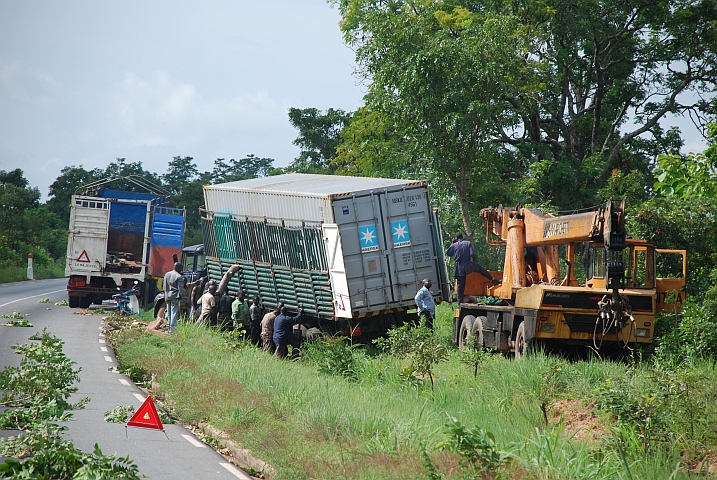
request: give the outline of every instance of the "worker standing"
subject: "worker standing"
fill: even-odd
[[[236,298],[231,305],[231,315],[233,322],[234,329],[238,330],[242,329],[246,332],[249,326],[250,321],[249,308],[245,301],[245,294],[241,289],[237,294]]]
[[[218,324],[219,329],[223,331],[232,329],[233,319],[233,303],[236,299],[226,292],[219,298],[218,305],[217,326]]]
[[[261,337],[261,323],[263,316],[263,310],[260,303],[260,299],[258,295],[254,295],[252,299],[252,303],[249,308],[250,320],[249,338],[252,344],[258,345]]]
[[[207,288],[207,289],[201,298],[202,311],[198,322],[204,323],[206,325],[210,325],[215,317],[216,319],[216,310],[217,304],[215,296],[217,288],[216,283],[209,282]]]
[[[264,351],[273,354],[276,347],[273,341],[274,322],[276,317],[280,314],[281,309],[284,305],[281,301],[274,310],[264,315],[264,316],[261,322],[261,337]]]
[[[301,322],[301,318],[303,310],[304,309],[300,308],[297,315],[293,317],[289,316],[287,308],[284,305],[281,309],[280,314],[274,319],[274,327],[273,340],[276,346],[276,355],[280,358],[285,358],[288,354],[288,345],[293,343],[294,336],[293,333],[293,326]]]
[[[165,274],[163,282],[163,286],[166,308],[166,318],[168,318],[169,332],[172,333],[175,329],[179,318],[180,310],[180,300],[186,300],[187,296],[184,286],[184,278],[181,273],[183,266],[181,262],[176,262],[173,269]]]
[[[457,281],[457,300],[460,304],[463,300],[466,278],[469,273],[477,272],[492,281],[493,285],[498,285],[500,281],[493,278],[491,274],[483,267],[475,261],[476,256],[471,242],[463,239],[462,233],[458,232],[453,242],[447,251],[447,256],[453,256],[455,261],[454,276]]]
[[[430,291],[432,284],[431,280],[427,278],[422,280],[422,288],[419,289],[415,297],[415,302],[418,308],[418,314],[419,318],[424,317],[426,327],[432,330],[433,328],[433,323],[435,316],[435,304],[432,293]]]

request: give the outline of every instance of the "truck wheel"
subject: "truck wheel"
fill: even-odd
[[[466,315],[463,319],[459,330],[458,343],[459,350],[467,347],[468,343],[468,339],[473,336],[473,331],[474,327],[475,317],[471,315]]]
[[[516,334],[515,347],[515,360],[522,360],[526,356],[528,352],[529,344],[525,337],[525,323],[526,322],[522,321],[519,326]]]
[[[310,342],[315,342],[319,340],[323,335],[323,333],[319,328],[313,327],[314,328],[309,328],[305,333],[305,341]]]
[[[482,349],[484,345],[483,324],[487,322],[487,318],[484,316],[477,316],[473,324],[473,335],[475,338],[474,347],[477,349]]]
[[[78,308],[79,304],[79,298],[81,297],[73,296],[68,296],[68,302],[69,308]]]
[[[92,302],[92,296],[88,295],[89,296],[79,297],[79,306],[80,308],[85,309],[89,308]]]

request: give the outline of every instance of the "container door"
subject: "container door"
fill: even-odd
[[[99,272],[105,265],[107,249],[109,218],[109,202],[103,198],[80,196],[73,196],[72,200],[65,276],[76,274],[89,274],[93,272]]]
[[[437,261],[433,220],[426,187],[385,192],[384,197],[384,209],[385,227],[387,233],[389,268],[391,272],[392,297],[403,306],[413,306],[415,294],[421,286],[421,279],[428,278],[433,282],[432,293],[439,295],[441,279],[437,267]]]
[[[655,267],[657,298],[656,301],[656,312],[680,312],[685,299],[686,269],[686,250],[655,249]]]
[[[173,257],[176,253],[177,258],[181,258],[183,241],[186,212],[185,208],[172,208],[155,206],[152,218],[150,249],[149,267],[148,271],[149,275],[162,276],[167,272],[173,269],[174,261]]]
[[[333,202],[334,219],[341,229],[341,237],[347,278],[353,309],[364,312],[390,307],[395,301],[392,294],[390,271],[388,267],[389,260],[387,254],[388,243],[381,212],[381,194],[368,194],[364,196],[340,198]]]
[[[432,212],[434,241],[434,245],[436,253],[436,265],[438,280],[437,284],[443,300],[447,300],[451,298],[451,293],[452,285],[449,279],[448,272],[448,266],[445,258],[442,240],[443,240],[443,235],[437,211],[435,208]]]
[[[335,316],[341,318],[351,318],[352,314],[348,282],[345,268],[341,237],[338,225],[334,224],[323,224],[322,230],[329,271]]]

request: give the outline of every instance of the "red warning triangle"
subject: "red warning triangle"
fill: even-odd
[[[76,261],[81,262],[90,262],[90,260],[86,251],[84,249],[83,251],[79,256]]]
[[[150,395],[139,408],[129,421],[128,420],[127,426],[139,427],[153,429],[164,430],[164,429],[158,414],[153,400]]]

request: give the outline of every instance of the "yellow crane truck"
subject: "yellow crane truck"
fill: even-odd
[[[503,279],[497,286],[478,273],[470,273],[466,279],[465,296],[459,300],[453,327],[453,340],[461,348],[469,343],[505,353],[514,353],[517,360],[522,358],[533,344],[543,343],[547,346],[575,345],[601,349],[633,348],[636,343],[652,343],[656,313],[678,309],[685,296],[686,254],[684,250],[659,249],[647,241],[628,238],[626,234],[624,200],[619,206],[610,202],[595,211],[559,216],[519,206],[515,208],[491,207],[483,209],[480,214],[485,223],[487,243],[492,246],[505,246],[504,270],[491,272],[494,278]],[[587,266],[575,263],[578,248],[589,261]],[[477,303],[476,297],[487,297],[488,301]],[[576,278],[578,268],[584,274]]]

